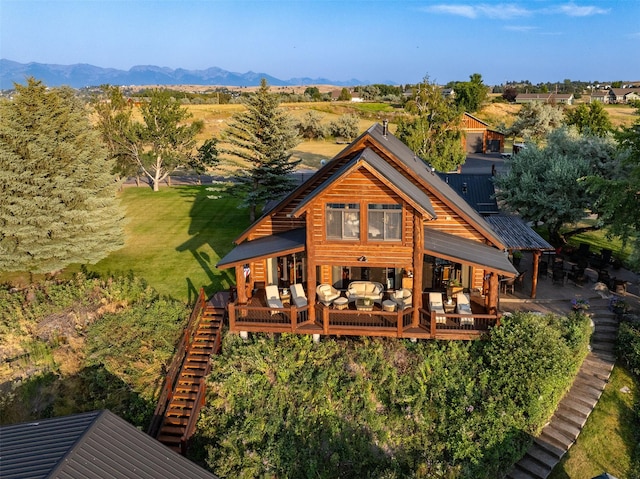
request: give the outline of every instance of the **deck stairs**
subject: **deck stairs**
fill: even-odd
[[[194,433],[199,413],[205,401],[206,378],[211,369],[211,356],[219,353],[221,348],[222,330],[226,312],[225,305],[207,301],[202,290],[200,296],[191,316],[166,377],[151,426],[148,433],[170,448],[185,455],[191,437]]]
[[[525,455],[507,475],[507,479],[546,479],[567,451],[574,443],[605,388],[615,363],[615,344],[618,327],[618,319],[606,308],[607,300],[594,300],[592,304],[593,320],[595,328],[591,342],[591,350],[584,361],[575,379],[572,387],[561,401],[553,417],[533,443]]]

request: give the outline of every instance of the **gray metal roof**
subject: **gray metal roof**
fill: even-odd
[[[530,227],[525,222],[520,216],[501,214],[486,217],[485,219],[493,229],[503,240],[503,242],[508,249],[517,250],[530,250],[551,251],[556,249]]]
[[[339,168],[301,202],[292,212],[293,214],[305,206],[343,176],[345,172],[357,166],[358,161],[363,161],[368,164],[395,186],[399,194],[403,195],[416,206],[421,209],[432,217],[437,217],[428,195],[370,148],[366,148],[359,153]]]
[[[376,123],[366,131],[377,141],[383,145],[397,158],[416,173],[423,181],[430,185],[434,194],[441,194],[449,203],[453,205],[476,225],[483,234],[494,244],[501,244],[501,240],[478,213],[447,184],[421,159],[408,147],[392,134],[385,134],[382,125]]]
[[[296,250],[302,251],[306,245],[306,228],[299,228],[293,230],[268,236],[245,242],[239,244],[217,263],[216,268],[227,267],[246,262],[252,259],[275,254],[282,252]]]
[[[124,478],[149,479],[187,477],[192,478],[215,479],[215,476],[157,441],[109,411],[104,410],[0,427],[1,445],[0,449],[1,477],[5,479],[43,479],[47,478],[66,479],[81,479]]]
[[[489,174],[468,174],[446,173],[438,173],[441,179],[446,183],[463,199],[481,215],[490,215],[499,213],[497,202],[495,198],[495,189],[493,181],[493,176]]]
[[[494,271],[510,276],[517,276],[518,272],[508,259],[506,253],[498,249],[472,240],[460,237],[425,227],[424,234],[425,251],[429,253],[434,253],[441,256],[464,263],[480,266],[487,270]]]

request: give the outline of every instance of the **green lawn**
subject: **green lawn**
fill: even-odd
[[[639,399],[638,382],[624,367],[615,366],[610,381],[574,445],[554,469],[548,479],[578,479],[595,477],[603,472],[607,472],[620,479],[630,477],[631,456],[635,445],[635,429],[637,422],[632,409],[634,401]],[[628,393],[620,392],[625,385],[632,391]]]
[[[201,286],[209,294],[227,288],[236,282],[232,270],[217,271],[215,265],[233,246],[232,242],[248,225],[248,212],[237,208],[238,201],[234,198],[210,199],[206,196],[212,194],[203,186],[162,187],[158,193],[146,187],[128,187],[121,194],[122,202],[126,210],[127,219],[125,247],[88,269],[102,273],[131,271],[136,275],[142,277],[161,294],[192,302]]]

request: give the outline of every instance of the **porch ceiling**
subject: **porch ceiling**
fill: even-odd
[[[223,269],[263,257],[269,257],[278,254],[286,253],[287,254],[305,250],[306,231],[305,227],[296,229],[266,237],[244,242],[238,245],[217,263],[216,268]]]
[[[471,240],[459,237],[436,230],[425,228],[424,236],[425,250],[426,253],[454,261],[481,267],[487,270],[494,271],[512,277],[518,275],[518,272],[508,259],[504,252],[496,248]]]

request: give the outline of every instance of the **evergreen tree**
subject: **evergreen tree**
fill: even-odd
[[[250,167],[237,176],[238,184],[230,191],[245,198],[242,205],[249,208],[251,222],[255,221],[257,207],[280,197],[293,189],[296,183],[291,174],[301,160],[291,161],[291,150],[300,142],[294,119],[279,107],[280,101],[277,95],[272,94],[265,79],[262,79],[259,90],[245,99],[246,111],[236,114],[224,133],[224,141],[230,145],[223,151],[248,163]]]
[[[91,126],[84,108],[67,88],[48,91],[42,83],[31,78],[26,85],[16,85],[16,97],[12,100],[5,100],[0,103],[0,271],[27,271],[35,273],[53,272],[73,263],[95,263],[123,245],[123,229],[124,213],[115,197],[117,184],[111,172],[112,164],[97,132]]]
[[[465,162],[466,156],[462,144],[462,130],[461,117],[452,101],[443,97],[440,89],[437,85],[430,83],[427,76],[423,82],[417,86],[414,98],[404,107],[407,111],[414,114],[413,118],[400,121],[396,135],[402,141],[418,155],[439,171],[452,171]]]

